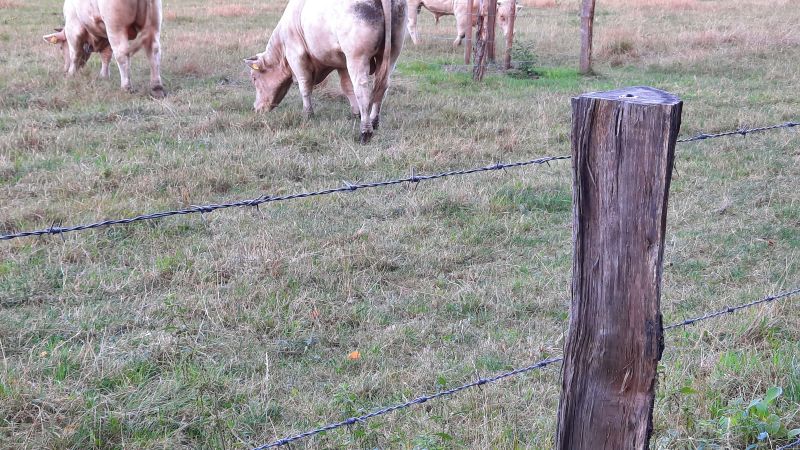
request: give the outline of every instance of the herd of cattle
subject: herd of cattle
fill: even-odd
[[[264,51],[244,60],[250,70],[250,76],[256,90],[255,110],[271,110],[281,102],[294,80],[298,83],[306,116],[313,115],[311,95],[314,86],[320,83],[334,70],[338,72],[343,92],[349,100],[352,114],[360,116],[360,141],[366,144],[379,125],[381,105],[389,84],[389,78],[401,51],[407,26],[412,41],[416,44],[419,40],[416,28],[417,16],[423,7],[432,12],[438,21],[442,15],[455,15],[458,33],[453,45],[459,45],[469,26],[469,18],[486,12],[483,0],[289,0],[284,13],[275,27]],[[161,99],[165,94],[160,75],[162,5],[161,0],[65,0],[63,10],[65,25],[44,37],[45,41],[60,46],[64,60],[64,70],[71,76],[84,65],[92,53],[99,53],[102,61],[100,77],[109,78],[109,64],[113,55],[119,68],[122,89],[130,91],[130,57],[140,49],[144,49],[150,64],[150,94]],[[515,0],[506,0],[498,4],[497,21],[504,33],[508,32],[509,17],[516,9]],[[374,81],[371,89],[368,77],[374,73]],[[467,1],[474,5],[471,15]]]

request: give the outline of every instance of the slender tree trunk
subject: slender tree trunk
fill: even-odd
[[[511,67],[512,51],[513,42],[516,11],[516,0],[504,0],[512,2],[511,9],[511,14],[509,18],[509,31],[506,37],[506,45],[504,57],[504,69],[508,71]]]
[[[593,26],[595,4],[595,0],[583,0],[581,11],[581,40],[580,67],[579,69],[581,74],[592,74],[592,48]]]

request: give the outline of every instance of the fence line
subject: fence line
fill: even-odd
[[[285,437],[264,445],[253,448],[253,450],[263,450],[288,445],[295,441],[321,433],[346,426],[350,426],[360,423],[364,423],[369,419],[415,405],[424,403],[430,400],[451,395],[473,387],[495,382],[524,373],[543,368],[563,360],[563,357],[555,357],[540,361],[528,366],[502,373],[492,377],[480,379],[451,389],[440,391],[430,395],[422,395],[412,400],[376,410],[370,413],[350,418],[301,433]],[[689,319],[664,327],[665,331],[694,324],[717,317],[734,313],[738,311],[781,299],[791,297],[800,293],[800,285],[799,287],[774,295],[770,295],[759,300],[709,313],[698,317]],[[790,448],[797,443],[781,448]]]
[[[134,222],[158,219],[171,216],[199,213],[208,213],[222,209],[240,207],[257,207],[262,204],[341,193],[351,192],[361,189],[381,187],[406,183],[415,183],[448,177],[466,175],[484,172],[501,170],[525,166],[547,164],[551,161],[570,159],[570,156],[548,156],[525,161],[506,163],[501,163],[475,168],[449,171],[426,175],[417,175],[412,168],[410,177],[368,183],[354,184],[345,181],[342,187],[278,196],[264,195],[251,199],[219,204],[195,205],[185,209],[164,211],[123,219],[108,220],[87,224],[68,227],[53,226],[45,229],[0,235],[0,240],[9,240],[22,237],[60,234],[121,224],[129,224]]]
[[[716,138],[734,135],[739,135],[745,137],[749,134],[759,132],[784,128],[791,128],[796,126],[800,126],[800,123],[794,122],[786,122],[786,123],[754,128],[742,128],[735,130],[717,133],[702,133],[693,137],[680,139],[676,142],[683,143]]]
[[[45,229],[12,233],[0,235],[0,241],[33,236],[53,235],[123,224],[159,219],[171,216],[213,212],[222,209],[242,207],[257,207],[261,204],[354,191],[360,189],[381,187],[405,183],[414,183],[448,177],[472,174],[482,172],[501,170],[523,166],[547,164],[551,161],[571,159],[569,155],[542,157],[530,160],[510,163],[500,163],[476,168],[443,172],[427,175],[417,175],[411,169],[411,176],[405,178],[358,184],[352,184],[345,181],[343,187],[278,196],[264,195],[250,199],[218,204],[196,205],[184,209],[163,211],[121,219],[113,219],[67,227],[63,227],[54,225]],[[717,133],[702,133],[693,137],[678,139],[677,142],[683,143],[735,135],[746,136],[752,133],[794,127],[800,125],[796,122],[788,122],[780,124],[751,128],[740,128],[736,130]]]

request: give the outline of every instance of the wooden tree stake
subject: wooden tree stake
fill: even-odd
[[[473,81],[482,81],[485,73],[486,63],[486,45],[487,43],[486,18],[485,14],[478,14],[477,27],[475,35],[474,57],[473,60]]]
[[[487,28],[487,55],[490,62],[494,63],[496,60],[496,28],[497,6],[497,0],[488,0],[488,10],[486,14],[488,20],[485,25]],[[485,14],[482,10],[480,13]]]
[[[580,64],[579,70],[581,74],[592,74],[592,51],[593,25],[595,5],[595,0],[583,0],[582,4],[581,13],[580,29],[581,37]]]
[[[573,236],[574,242],[571,315],[565,348],[556,446],[558,450],[647,449],[652,429],[652,413],[657,377],[657,365],[663,350],[662,321],[659,304],[668,197],[676,140],[680,125],[682,102],[674,95],[648,87],[633,87],[613,91],[587,94],[572,99],[573,217]]]
[[[469,65],[472,51],[472,36],[474,16],[473,10],[474,4],[474,0],[467,0],[469,18],[466,36],[465,43],[465,65]]]
[[[516,0],[504,0],[508,2],[512,2],[511,9],[511,14],[509,18],[509,31],[506,37],[506,46],[504,56],[504,69],[508,71],[511,67],[512,51],[513,42],[516,11]]]

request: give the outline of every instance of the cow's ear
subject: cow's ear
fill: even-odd
[[[66,37],[64,32],[63,31],[58,31],[55,33],[50,34],[43,36],[43,40],[51,44],[58,44],[66,41]]]
[[[247,58],[243,60],[246,65],[252,69],[258,71],[263,71],[264,67],[260,60],[259,56],[257,55]]]

